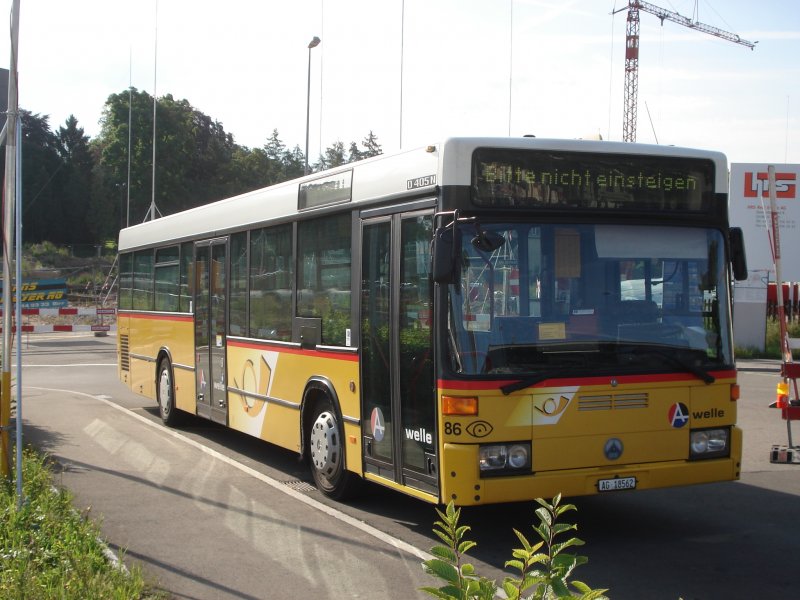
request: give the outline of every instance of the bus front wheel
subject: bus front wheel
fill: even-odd
[[[319,490],[327,496],[337,500],[344,500],[356,494],[361,480],[357,475],[346,470],[344,454],[345,450],[342,429],[330,400],[326,399],[317,402],[315,406],[308,437],[310,466],[314,480]]]
[[[174,389],[174,383],[171,364],[169,358],[164,358],[159,362],[157,385],[157,401],[159,408],[159,412],[163,423],[168,426],[175,426],[179,424],[180,420],[180,415],[178,410],[175,406]]]

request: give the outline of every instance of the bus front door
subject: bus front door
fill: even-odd
[[[226,363],[226,309],[227,305],[226,288],[226,239],[197,242],[195,249],[196,286],[195,309],[195,335],[197,410],[198,415],[227,425]]]
[[[397,483],[431,493],[438,493],[436,414],[436,405],[432,345],[432,289],[430,275],[430,243],[432,232],[432,215],[428,213],[405,213],[362,220],[361,318],[361,349],[362,413],[365,417],[364,448],[366,470]]]

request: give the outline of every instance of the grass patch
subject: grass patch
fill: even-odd
[[[765,350],[763,351],[753,348],[736,347],[736,357],[746,359],[751,358],[776,359],[781,360],[780,325],[776,319],[768,319],[766,325],[766,331]],[[788,330],[788,334],[790,338],[800,338],[800,322],[797,321],[787,324]],[[793,350],[793,358],[796,360],[800,359],[800,351]]]
[[[105,547],[100,539],[98,526],[73,508],[71,495],[67,490],[53,488],[53,473],[47,458],[30,449],[23,452],[23,506],[18,508],[15,475],[11,480],[0,480],[0,598],[17,598],[73,600],[103,600],[116,599],[153,600],[167,598],[164,594],[147,585],[140,570],[135,567],[129,571],[110,562],[105,553]]]

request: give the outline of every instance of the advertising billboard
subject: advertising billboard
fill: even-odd
[[[768,174],[768,164],[748,163],[731,163],[729,207],[731,225],[741,227],[744,233],[748,267],[750,271],[770,271],[774,282],[773,258],[771,247],[771,221]],[[781,276],[783,281],[800,281],[800,261],[796,260],[800,253],[800,200],[798,196],[798,181],[800,177],[800,164],[774,164],[776,208],[779,218],[779,233],[781,256]]]

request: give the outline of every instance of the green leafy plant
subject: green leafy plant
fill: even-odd
[[[495,582],[476,575],[473,565],[463,561],[467,551],[477,544],[465,539],[465,534],[470,530],[470,526],[459,526],[461,508],[456,509],[452,501],[447,506],[445,512],[436,509],[441,520],[435,522],[433,531],[446,545],[436,545],[430,550],[436,558],[423,562],[423,567],[427,573],[445,581],[445,585],[438,588],[423,586],[422,590],[435,597],[450,600],[484,599],[488,600],[493,598],[497,589]]]
[[[548,600],[564,598],[591,600],[603,598],[606,590],[594,589],[582,582],[570,579],[575,568],[589,561],[586,557],[566,552],[570,548],[583,545],[583,541],[574,536],[562,542],[556,540],[571,530],[577,530],[577,525],[558,521],[566,511],[577,510],[573,504],[561,504],[560,493],[549,503],[542,499],[536,499],[539,506],[535,512],[540,524],[532,527],[542,541],[532,545],[521,531],[513,530],[523,547],[512,550],[513,559],[506,562],[505,566],[516,571],[519,576],[505,576],[502,587],[506,597],[512,600]],[[423,567],[427,573],[444,581],[445,585],[438,587],[423,587],[422,591],[440,599],[453,600],[492,599],[498,591],[497,583],[477,574],[473,565],[465,561],[466,552],[476,546],[475,542],[465,539],[470,527],[459,524],[460,509],[456,509],[451,501],[444,512],[436,509],[441,520],[434,523],[434,533],[446,544],[434,546],[431,551],[435,558],[423,562]]]

